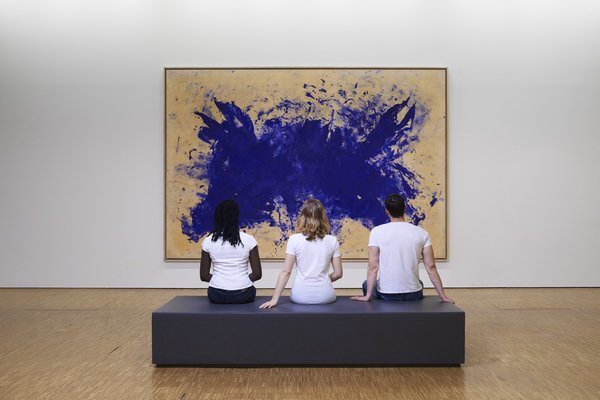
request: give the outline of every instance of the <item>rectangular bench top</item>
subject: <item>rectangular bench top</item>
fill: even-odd
[[[208,314],[235,315],[246,315],[250,314],[263,315],[308,314],[372,314],[421,313],[464,314],[463,310],[452,304],[441,302],[438,296],[425,296],[423,300],[400,302],[391,302],[376,300],[369,302],[352,301],[348,296],[338,296],[336,301],[330,304],[314,305],[293,304],[288,297],[281,297],[278,306],[272,309],[260,309],[259,306],[270,299],[270,297],[258,296],[253,303],[234,305],[211,304],[206,296],[177,296],[153,313],[155,314],[181,314],[204,315]]]

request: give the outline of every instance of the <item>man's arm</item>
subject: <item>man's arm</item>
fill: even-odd
[[[445,294],[442,282],[436,267],[434,254],[432,246],[428,246],[423,249],[423,260],[425,267],[430,279],[434,286],[441,300],[444,302],[454,303],[454,301]]]
[[[367,291],[366,295],[362,296],[357,296],[351,297],[351,300],[362,301],[370,301],[375,288],[379,266],[379,259],[380,251],[379,247],[369,246],[369,258],[367,274]]]
[[[201,254],[200,271],[200,277],[201,281],[210,282],[212,275],[210,272],[211,262],[210,254],[207,252],[203,250]]]
[[[253,282],[261,279],[262,275],[262,268],[258,248],[258,246],[256,246],[250,251],[249,258],[251,268],[251,272],[249,275],[249,279]]]

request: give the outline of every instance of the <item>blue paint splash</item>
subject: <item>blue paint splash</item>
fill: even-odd
[[[334,94],[328,95],[324,87],[326,83],[323,79],[320,87],[305,83],[307,102],[284,100],[274,107],[258,113],[254,122],[248,114],[249,107],[244,111],[233,102],[223,102],[211,97],[222,118],[218,122],[206,107],[194,114],[203,122],[197,132],[198,139],[210,145],[209,154],[198,154],[187,164],[179,166],[179,171],[195,179],[209,182],[207,190],[198,194],[199,201],[189,212],[189,216],[181,216],[182,232],[195,243],[211,229],[213,209],[222,199],[233,198],[240,204],[240,225],[249,228],[265,223],[281,229],[285,235],[293,230],[293,224],[304,200],[310,197],[319,198],[325,206],[332,224],[333,233],[337,234],[345,218],[354,219],[369,228],[387,221],[382,202],[387,194],[401,193],[407,201],[407,217],[417,225],[425,219],[425,213],[410,203],[419,195],[420,177],[401,163],[402,156],[413,149],[428,113],[426,107],[406,95],[402,101],[397,97],[383,101],[380,96],[371,96],[369,101],[364,100],[366,93],[355,85],[349,90],[331,90]],[[313,116],[315,103],[333,105],[330,119],[326,120]],[[260,133],[254,126],[260,122]]]

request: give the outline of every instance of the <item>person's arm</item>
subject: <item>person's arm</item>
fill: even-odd
[[[432,246],[428,246],[423,249],[423,260],[425,267],[430,279],[434,286],[441,300],[444,302],[454,303],[455,302],[445,294],[442,282],[436,267],[434,254]]]
[[[340,256],[338,256],[332,258],[333,271],[330,275],[330,279],[332,283],[342,278],[343,274],[342,262]]]
[[[375,288],[379,266],[379,259],[380,251],[379,247],[369,246],[369,258],[367,274],[367,293],[363,296],[355,296],[351,297],[351,300],[362,301],[370,301]]]
[[[286,256],[283,269],[279,275],[276,287],[272,299],[262,304],[259,308],[272,308],[276,306],[283,291],[291,275],[292,269],[296,259],[295,255],[286,254]]]
[[[207,252],[203,250],[201,253],[200,272],[200,277],[201,281],[208,282],[210,282],[212,275],[210,272],[211,262],[210,254]]]
[[[258,246],[256,246],[250,251],[249,258],[251,268],[251,272],[249,275],[249,279],[253,282],[260,280],[262,276],[262,268],[258,248]]]

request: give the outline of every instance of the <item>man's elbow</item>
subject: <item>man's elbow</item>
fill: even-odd
[[[426,271],[430,274],[436,271],[437,268],[435,263],[425,263],[425,267]]]

